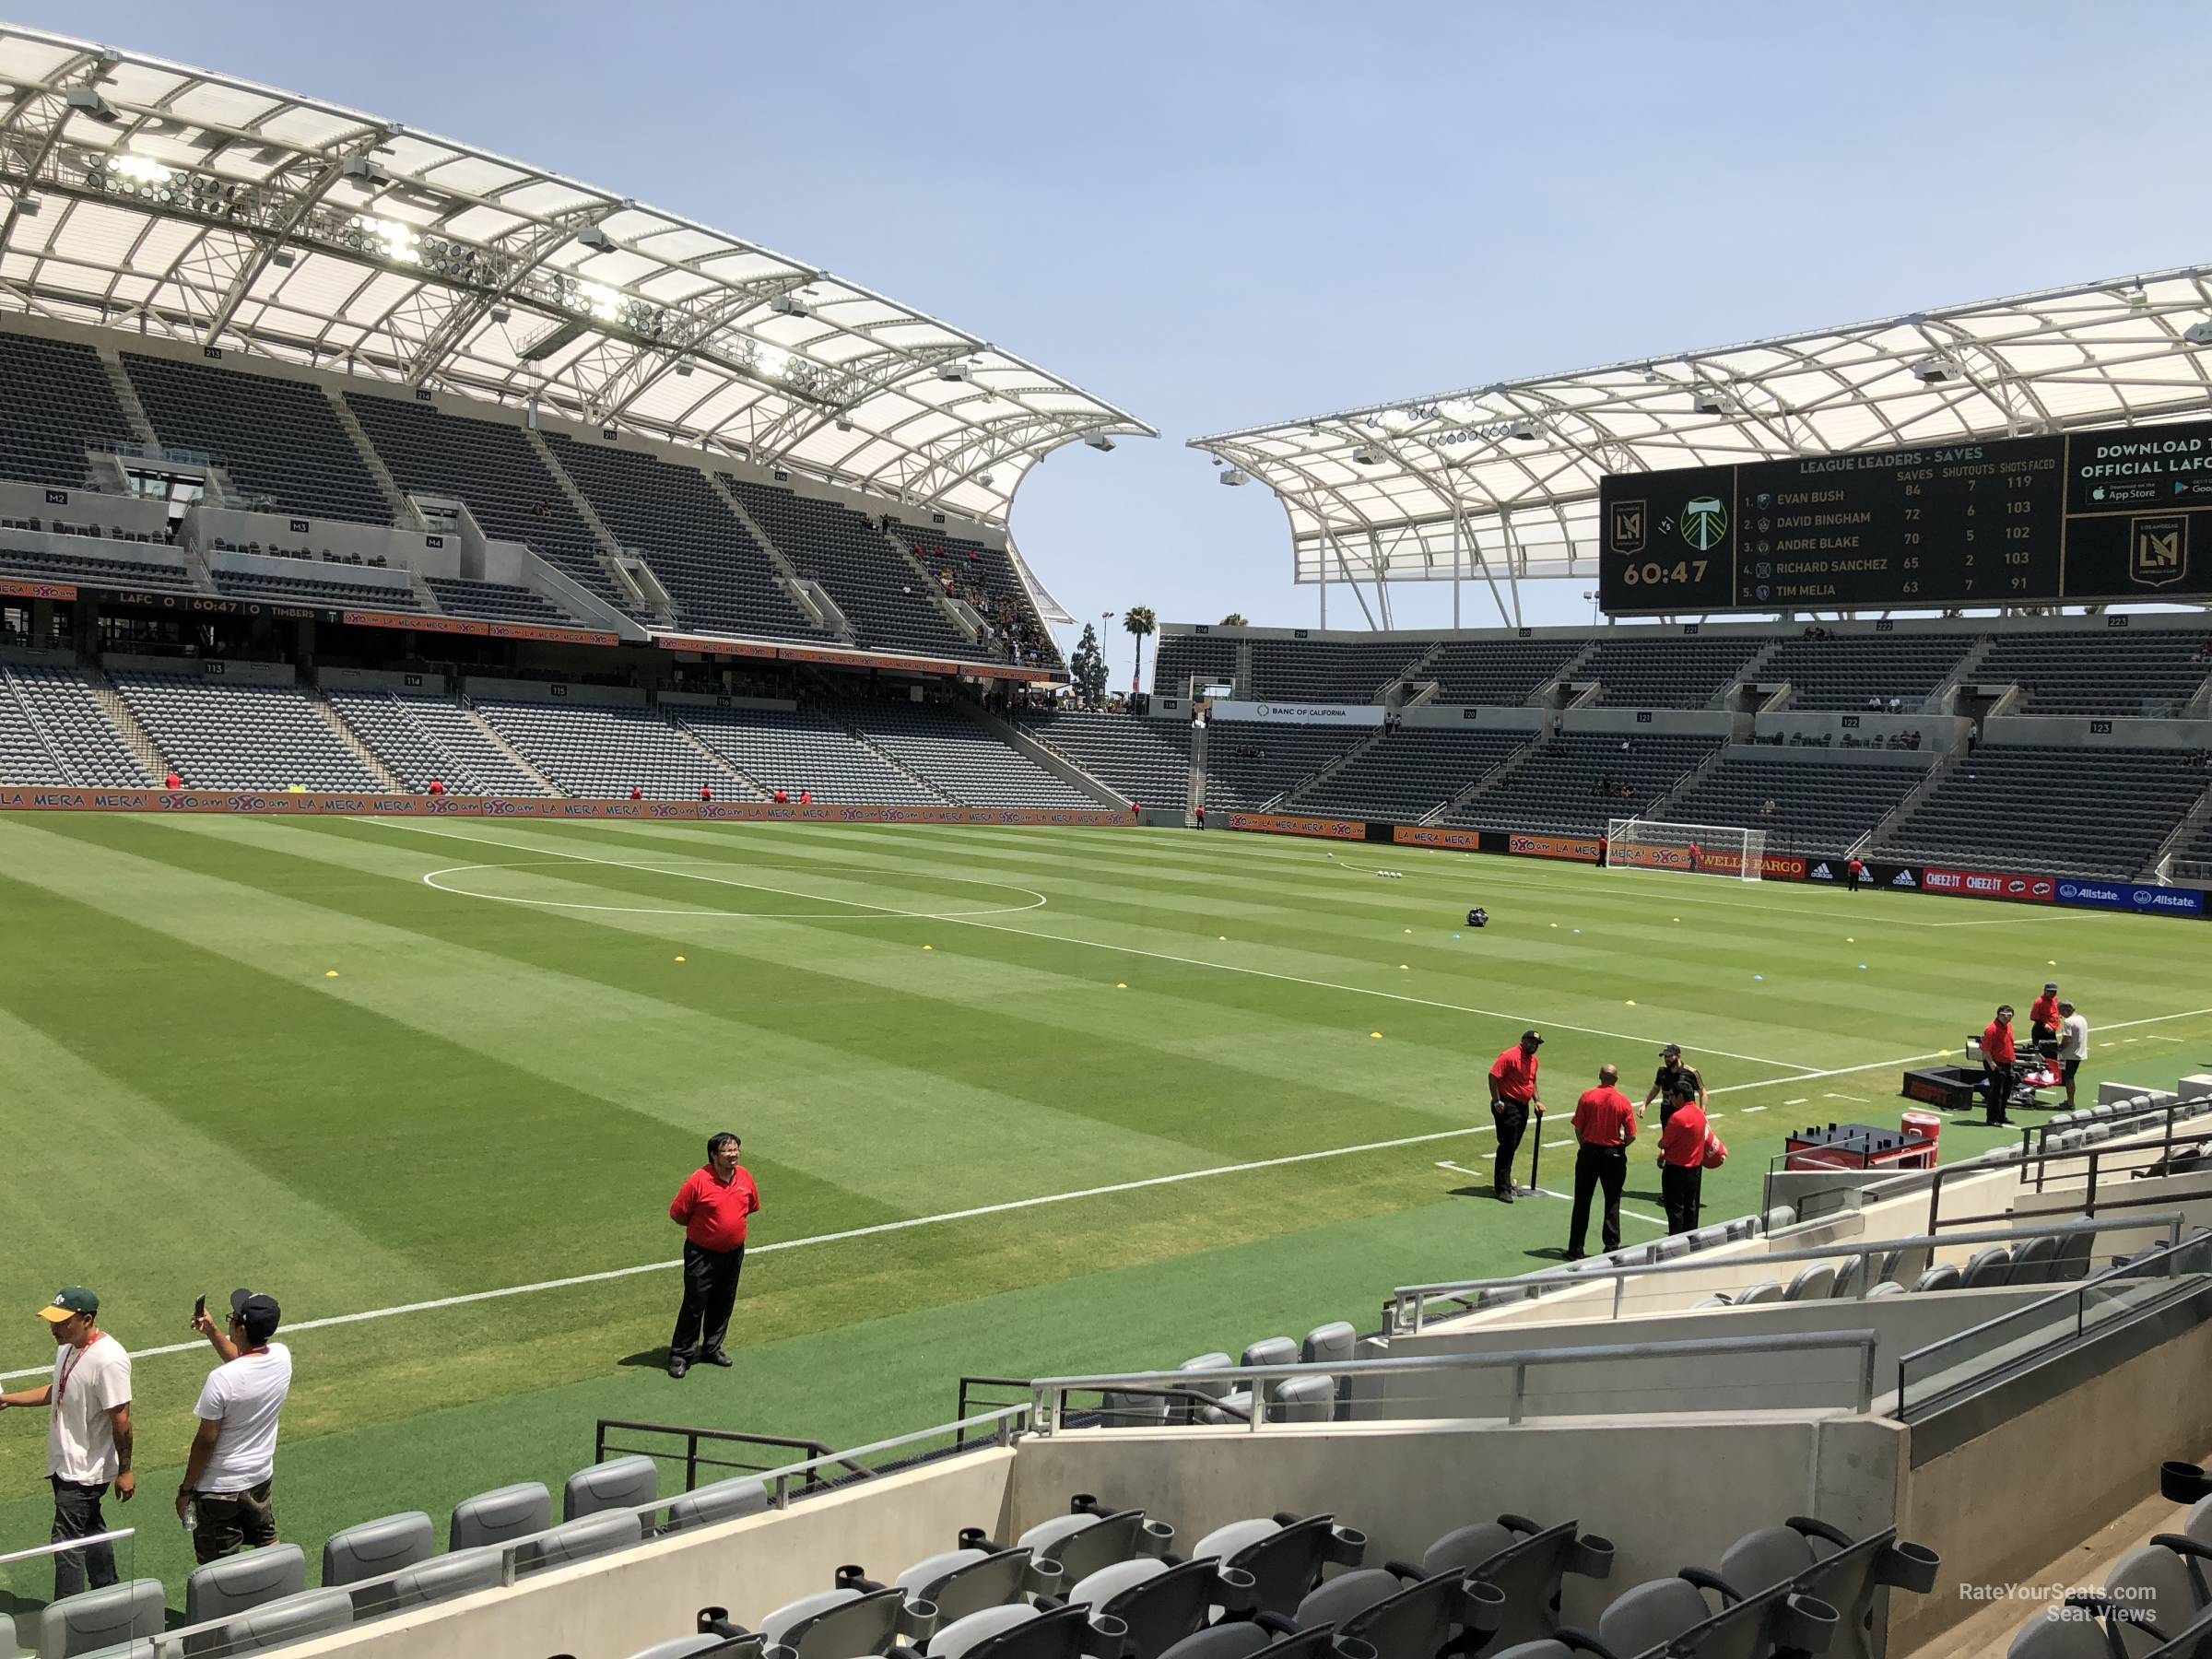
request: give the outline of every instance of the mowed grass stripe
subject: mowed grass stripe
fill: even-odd
[[[539,912],[469,945],[459,943],[482,925],[462,901],[403,877],[347,884],[344,859],[375,853],[313,828],[218,820],[219,829],[199,831],[176,819],[136,823],[176,882],[250,877],[286,919],[288,937],[315,943],[295,972],[319,986],[322,961],[346,962],[340,979],[322,994],[382,1012],[550,1087],[601,1101],[606,1113],[654,1119],[681,1134],[673,1156],[665,1139],[643,1170],[648,1194],[670,1190],[713,1127],[739,1124],[759,1165],[830,1183],[854,1197],[847,1226],[915,1214],[915,1170],[870,1153],[914,1138],[931,1147],[929,1168],[944,1172],[927,1209],[1064,1182],[1058,1161],[1077,1145],[1125,1174],[1156,1173],[1211,1161],[1209,1149],[1137,1135],[1116,1146],[1093,1119],[1062,1111],[1037,1079],[1031,1098],[991,1086],[1014,1076],[1005,1067],[974,1083],[947,1070],[903,1063],[933,1052],[910,1001],[872,1001],[864,1017],[846,987],[824,976],[801,983],[779,968],[771,986],[745,961],[718,976],[714,951],[695,946],[686,965],[650,939],[627,951]],[[841,1135],[821,1135],[826,1085],[836,1097]],[[85,877],[86,887],[105,889],[117,881],[105,873]],[[306,853],[339,853],[336,865]]]

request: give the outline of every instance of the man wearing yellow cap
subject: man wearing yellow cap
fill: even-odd
[[[119,1501],[129,1502],[136,1487],[132,1468],[131,1360],[123,1345],[98,1328],[99,1298],[82,1286],[64,1288],[38,1314],[49,1324],[57,1348],[53,1374],[46,1386],[0,1396],[0,1409],[50,1407],[49,1477],[54,1496],[53,1543],[108,1532],[100,1502],[112,1483]],[[55,1556],[55,1598],[116,1583],[118,1576],[112,1543],[101,1543]]]

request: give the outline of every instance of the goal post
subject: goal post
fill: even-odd
[[[1606,865],[1609,868],[1646,868],[1756,881],[1762,879],[1768,831],[1737,826],[1678,823],[1632,818],[1607,820]]]

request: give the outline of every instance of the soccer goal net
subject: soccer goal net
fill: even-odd
[[[1611,868],[1651,868],[1757,881],[1762,879],[1767,831],[1735,826],[1676,823],[1635,818],[1608,819],[1606,864]]]

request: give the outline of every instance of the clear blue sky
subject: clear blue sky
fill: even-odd
[[[1079,617],[1145,602],[1164,619],[1312,624],[1316,593],[1290,585],[1286,521],[1265,489],[1221,490],[1190,435],[1352,405],[2212,258],[2202,203],[2202,66],[2212,49],[2212,8],[2199,4],[1520,5],[1057,4],[501,5],[393,0],[369,6],[16,1],[19,19],[274,83],[506,152],[724,228],[935,312],[1082,384],[1158,426],[1161,441],[1064,451],[1034,471],[1016,504],[1015,531],[1044,580]],[[1448,589],[1400,589],[1401,626],[1447,618]],[[1578,586],[1537,589],[1535,620],[1586,617]]]

